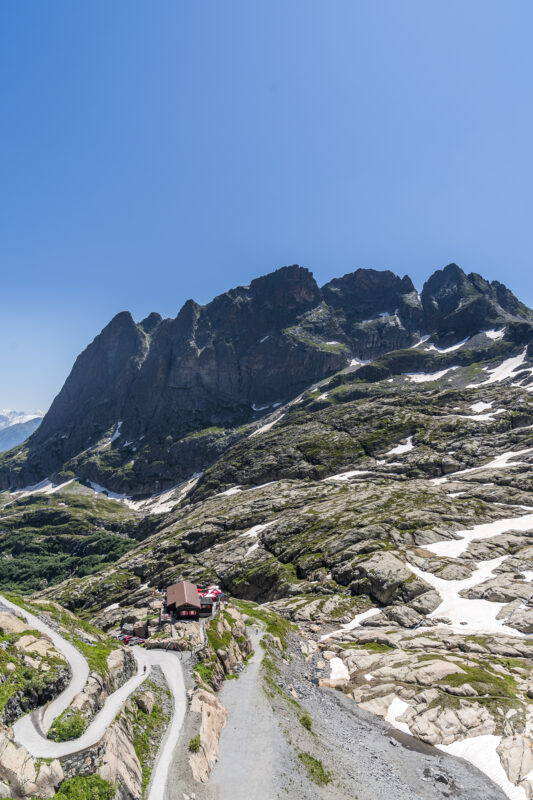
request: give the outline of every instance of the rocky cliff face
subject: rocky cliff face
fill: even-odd
[[[388,352],[413,346],[423,334],[434,334],[436,342],[453,342],[499,324],[533,320],[533,314],[501,284],[489,282],[452,264],[432,275],[419,296],[410,278],[363,268],[319,288],[309,270],[298,266],[285,267],[226,293],[202,307],[189,299],[175,319],[163,319],[155,312],[137,325],[128,312],[119,313],[77,359],[72,371],[37,431],[26,444],[2,457],[0,464],[0,487],[19,486],[53,476],[73,473],[120,491],[154,491],[189,477],[214,461],[238,437],[240,427],[258,418],[269,406],[287,401],[314,383],[348,366],[352,359],[369,360]]]

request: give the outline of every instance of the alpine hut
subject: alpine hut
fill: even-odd
[[[196,585],[187,581],[182,581],[168,587],[166,595],[166,610],[172,613],[179,619],[189,620],[198,619],[201,609],[201,602]]]

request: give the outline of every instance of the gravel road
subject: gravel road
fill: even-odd
[[[237,680],[226,681],[220,693],[220,698],[228,710],[228,721],[221,738],[218,761],[211,774],[210,781],[212,796],[218,800],[271,800],[274,791],[279,782],[280,763],[285,744],[268,699],[263,691],[260,670],[263,651],[259,643],[260,635],[252,631],[251,636],[255,653]]]

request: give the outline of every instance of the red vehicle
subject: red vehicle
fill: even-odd
[[[145,643],[145,639],[135,636],[128,635],[124,637],[124,643],[130,646],[140,645]]]

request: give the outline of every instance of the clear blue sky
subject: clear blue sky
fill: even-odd
[[[224,290],[285,264],[298,263],[311,267],[320,283],[364,265],[410,275],[418,286],[435,269],[455,260],[465,269],[503,280],[528,304],[533,305],[532,267],[533,5],[529,0],[331,0],[200,0],[114,1],[4,0],[0,4],[0,407],[31,409],[48,406],[69,371],[76,355],[118,310],[129,309],[138,320],[153,310],[172,317],[189,296],[203,303]]]

